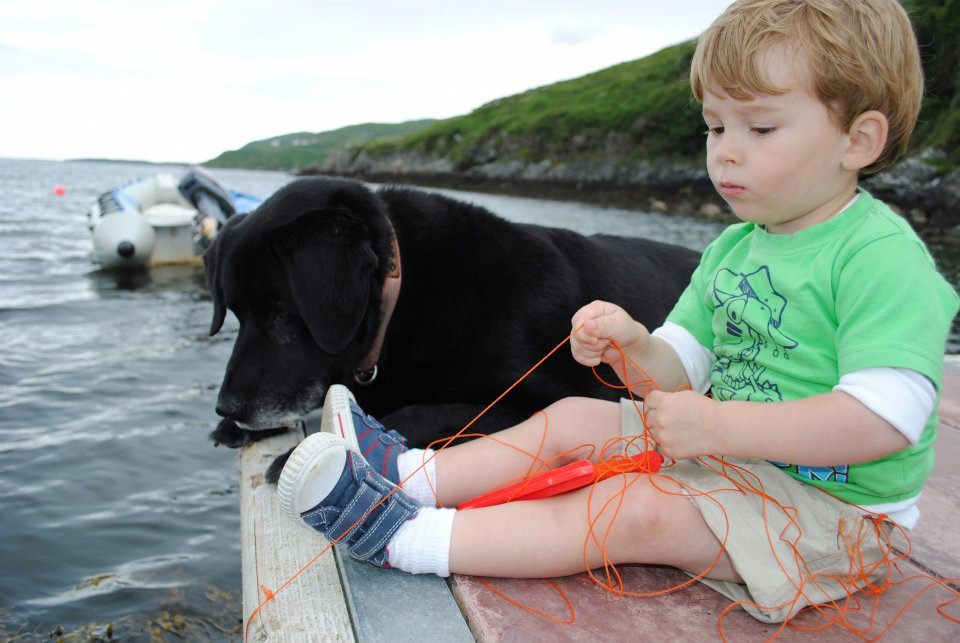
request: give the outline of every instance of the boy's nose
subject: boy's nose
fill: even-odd
[[[731,163],[740,163],[740,153],[733,136],[726,134],[714,142],[712,153],[715,161],[722,164]]]

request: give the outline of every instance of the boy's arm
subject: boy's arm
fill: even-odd
[[[646,399],[647,422],[654,437],[665,454],[677,459],[715,454],[747,458],[757,458],[815,466],[830,466],[875,460],[910,446],[908,439],[888,422],[845,393],[834,391],[803,399],[781,402],[716,401],[691,392],[671,394],[651,392]]]
[[[645,397],[651,389],[656,389],[672,391],[691,387],[688,377],[678,356],[668,342],[647,332],[648,337],[645,347],[641,350],[624,350],[629,359],[625,360],[627,380],[624,380],[624,362],[619,359],[609,364],[625,384],[629,383],[633,392],[641,397]]]

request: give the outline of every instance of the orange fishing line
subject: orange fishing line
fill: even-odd
[[[506,594],[492,586],[489,582],[479,577],[478,581],[486,588],[499,597],[518,608],[542,617],[548,620],[561,625],[569,625],[574,623],[575,619],[575,612],[572,604],[563,591],[557,584],[548,579],[541,579],[558,594],[565,604],[569,612],[569,618],[563,619],[558,618],[539,610],[526,605],[506,595]]]
[[[432,456],[424,460],[423,464],[401,481],[399,485],[389,492],[368,511],[344,531],[344,536],[348,534],[372,512],[391,497],[401,485],[424,468],[427,462],[443,449],[459,438],[478,420],[556,352],[569,341],[578,328],[560,342],[535,364],[522,375],[492,402],[488,405],[454,435],[437,441],[433,444],[442,443]],[[264,606],[277,599],[278,595],[289,586],[304,572],[312,566],[343,537],[331,541],[312,559],[295,573],[273,592],[261,585],[261,589],[265,590],[266,598],[257,605],[247,619],[244,629],[244,641],[248,639],[250,626],[254,617],[259,613]]]
[[[617,596],[648,598],[676,592],[707,576],[723,556],[730,531],[730,520],[722,503],[714,496],[722,492],[751,493],[760,496],[769,546],[782,573],[796,587],[797,595],[778,606],[762,606],[746,602],[730,602],[718,616],[717,629],[720,640],[727,641],[722,625],[726,615],[738,606],[751,605],[761,609],[793,608],[802,597],[808,585],[819,586],[818,579],[828,579],[848,589],[848,594],[842,600],[806,606],[799,614],[815,611],[826,619],[823,623],[807,626],[795,625],[792,618],[784,621],[769,639],[774,639],[786,628],[813,632],[839,625],[860,638],[872,641],[884,636],[921,595],[939,586],[947,589],[954,596],[937,606],[937,612],[944,618],[958,624],[960,620],[945,610],[960,598],[960,592],[949,585],[959,579],[935,579],[925,575],[916,575],[897,581],[889,580],[893,569],[900,571],[897,561],[907,558],[911,545],[904,528],[891,524],[886,516],[863,516],[855,540],[845,541],[851,563],[846,577],[812,573],[797,548],[803,533],[797,522],[797,508],[784,505],[764,492],[762,484],[755,474],[720,457],[697,458],[703,465],[729,480],[732,486],[705,492],[662,472],[622,475],[623,489],[609,497],[595,514],[591,510],[596,481],[587,494],[587,514],[588,528],[583,550],[585,568],[591,567],[588,562],[590,544],[600,551],[604,579],[599,578],[592,569],[584,569],[595,584]],[[649,592],[632,592],[625,589],[621,575],[606,553],[606,541],[620,512],[626,491],[644,475],[652,487],[668,495],[706,497],[718,507],[726,525],[718,554],[703,571],[672,587]],[[585,444],[548,459],[541,457],[549,427],[549,418],[544,411],[544,428],[536,454],[491,436],[466,433],[470,427],[573,337],[581,325],[558,344],[454,435],[431,443],[434,453],[424,459],[420,467],[400,482],[400,486],[419,471],[442,450],[458,439],[482,437],[525,454],[532,460],[523,480],[585,448],[589,450],[588,458],[598,456],[598,472],[620,474],[629,470],[618,453],[606,458],[608,451],[623,452],[627,447],[651,449],[657,446],[650,433],[645,410],[634,396],[634,388],[645,393],[660,388],[654,379],[614,342],[614,346],[620,353],[623,385],[607,382],[593,367],[593,374],[603,385],[625,391],[641,420],[644,434],[627,438],[616,438],[603,445],[598,455],[592,445]],[[891,588],[918,579],[928,580],[927,585],[913,595],[884,628],[873,637],[867,634],[874,629],[877,607],[881,595]],[[550,580],[544,580],[563,600],[569,611],[569,618],[561,619],[509,597],[482,578],[480,583],[512,605],[558,624],[571,624],[575,619],[574,608],[562,589]],[[331,548],[335,540],[273,592],[261,586],[266,598],[250,613],[245,628],[245,640],[254,616]],[[873,526],[872,533],[884,555],[878,562],[864,562],[861,547],[868,521]],[[863,609],[856,593],[862,589],[872,595],[872,607],[867,613],[868,625],[858,629],[848,618]],[[768,521],[768,506],[786,516],[786,526],[777,535],[773,534]],[[891,539],[895,531],[907,541],[907,553],[894,555]],[[776,551],[776,542],[787,543],[793,561],[782,561]],[[888,572],[878,586],[869,580],[872,573],[883,566]],[[597,532],[598,521],[612,508],[601,537]],[[635,381],[629,378],[628,364],[642,376]],[[681,491],[666,489],[658,480],[668,480]],[[668,457],[661,469],[668,469],[673,463]],[[388,499],[395,490],[387,494],[371,511]],[[797,534],[788,540],[784,535],[792,529]],[[365,519],[365,514],[344,533]],[[796,575],[803,579],[799,583],[793,580]],[[894,525],[883,529],[882,524]]]

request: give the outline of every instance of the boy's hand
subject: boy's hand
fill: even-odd
[[[571,349],[575,360],[586,366],[595,366],[601,363],[614,364],[620,362],[621,356],[612,343],[614,341],[626,352],[642,352],[650,338],[650,333],[643,325],[633,319],[620,307],[608,302],[594,301],[577,311],[572,320],[572,328],[576,331],[571,339]]]
[[[714,444],[715,433],[711,430],[719,402],[690,390],[668,393],[658,390],[651,390],[644,399],[644,408],[646,415],[646,422],[654,439],[658,443],[662,453],[676,459],[682,459],[718,453],[718,445]]]

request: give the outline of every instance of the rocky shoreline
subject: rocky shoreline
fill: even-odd
[[[416,150],[394,150],[374,156],[364,150],[342,150],[332,155],[321,165],[301,169],[298,175],[320,174],[355,178],[380,183],[404,183],[432,187],[500,193],[539,198],[582,201],[632,209],[680,214],[727,222],[736,220],[712,188],[705,169],[680,162],[663,161],[625,160],[619,155],[599,160],[539,161],[527,162],[499,157],[494,150],[477,150],[466,163]],[[866,178],[861,184],[877,197],[887,202],[919,231],[931,235],[960,235],[960,169],[943,176],[920,155],[907,158],[880,174]]]

